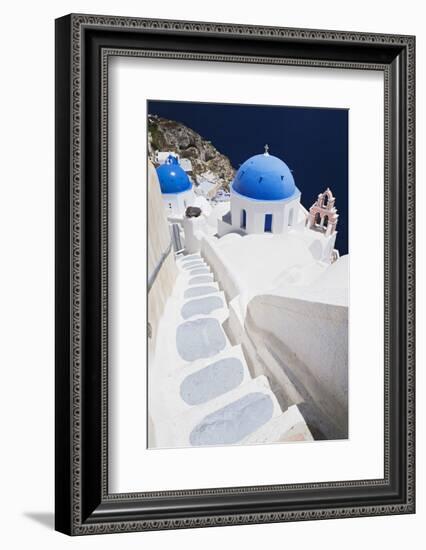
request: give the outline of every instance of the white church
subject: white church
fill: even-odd
[[[148,245],[158,250],[151,251],[152,263],[148,269],[157,275],[148,289],[149,341],[149,446],[153,448],[323,440],[348,438],[348,256],[341,256],[335,247],[338,217],[333,194],[328,187],[308,210],[301,204],[301,193],[289,168],[283,160],[270,154],[267,144],[263,153],[251,157],[240,166],[230,187],[230,201],[217,201],[200,196],[174,154],[168,154],[156,169],[150,163],[149,182],[150,209],[163,207],[149,226]],[[163,235],[163,246],[158,243],[158,233]],[[174,247],[166,246],[172,239]]]

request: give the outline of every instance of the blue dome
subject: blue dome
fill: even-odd
[[[252,199],[265,201],[270,200],[282,200],[292,197],[298,191],[295,185],[295,181],[289,168],[283,161],[276,157],[266,153],[253,156],[243,163],[239,168],[232,184],[233,191]]]
[[[161,165],[156,169],[160,184],[161,192],[164,194],[176,194],[187,191],[193,187],[187,174],[180,166],[177,158],[171,155],[169,155],[165,163]]]

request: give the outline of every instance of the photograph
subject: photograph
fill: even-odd
[[[2,172],[1,367],[1,547],[5,550],[265,550],[266,545],[302,550],[396,550],[425,548],[426,476],[421,465],[426,454],[426,368],[426,337],[426,315],[425,268],[426,232],[416,204],[426,205],[426,160],[422,152],[426,143],[426,32],[424,3],[360,0],[351,5],[340,0],[281,2],[180,1],[144,2],[106,0],[38,2],[3,3]]]
[[[350,439],[348,407],[349,274],[350,266],[348,147],[349,109],[299,106],[147,100],[147,339],[147,440],[148,449],[269,444]],[[143,242],[139,253],[146,253]]]

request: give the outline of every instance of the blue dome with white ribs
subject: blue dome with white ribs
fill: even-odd
[[[298,192],[293,176],[288,166],[281,159],[269,154],[265,145],[266,153],[256,155],[250,158],[241,165],[236,175],[232,184],[232,190],[237,193],[251,199],[263,201],[276,200],[282,200],[290,198]]]
[[[191,181],[185,171],[180,166],[177,158],[173,155],[169,155],[165,163],[161,165],[156,169],[160,184],[161,192],[164,194],[178,194],[190,190],[192,187]]]

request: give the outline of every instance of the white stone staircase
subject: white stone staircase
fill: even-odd
[[[232,346],[222,326],[229,314],[226,298],[214,278],[210,268],[198,253],[177,259],[179,273],[173,294],[166,307],[165,320],[158,339],[160,343],[154,367],[150,372],[149,408],[155,431],[155,447],[166,448],[212,445],[270,443],[281,441],[313,440],[311,435],[296,405],[283,412],[265,376],[251,377],[241,346]],[[169,333],[170,327],[176,328],[176,335]]]

